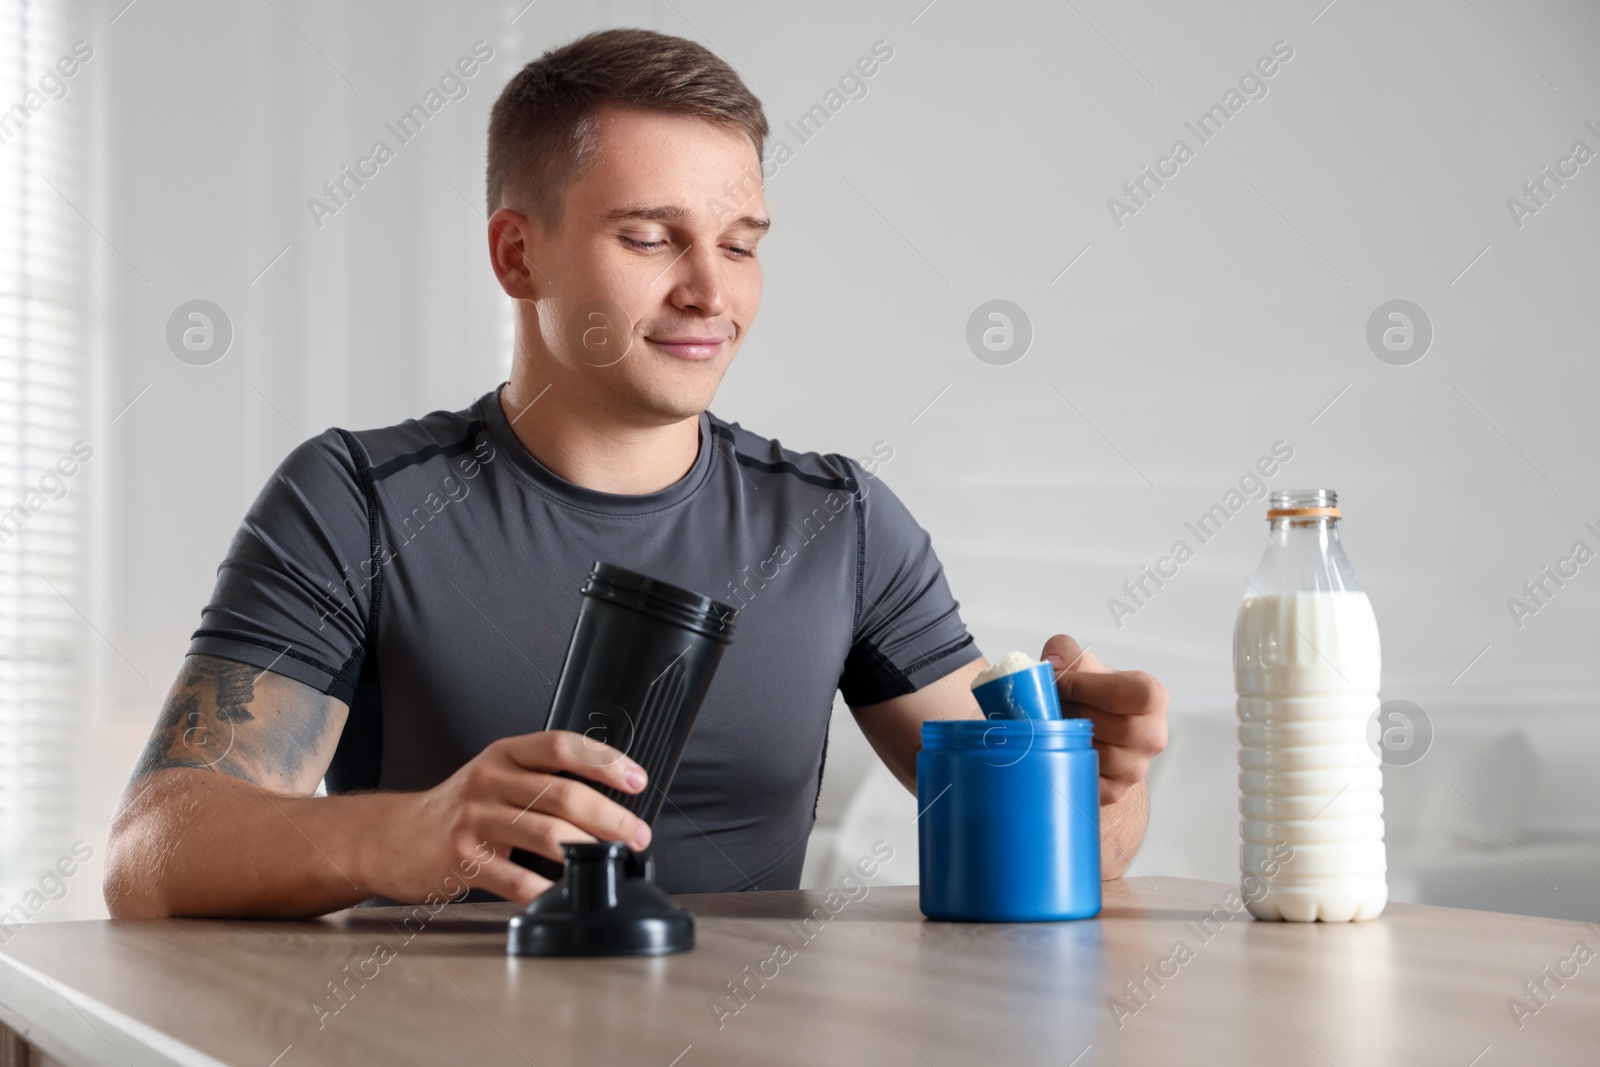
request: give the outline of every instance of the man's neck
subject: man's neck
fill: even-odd
[[[698,416],[660,426],[642,426],[602,407],[574,405],[570,396],[560,398],[561,386],[533,375],[515,373],[500,394],[500,405],[518,441],[539,463],[565,481],[587,489],[616,494],[640,495],[661,491],[684,477],[695,463],[700,445]]]

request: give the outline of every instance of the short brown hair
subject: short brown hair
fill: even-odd
[[[527,65],[509,81],[493,107],[489,126],[487,164],[487,203],[490,214],[502,207],[505,195],[523,194],[547,230],[555,231],[561,218],[562,196],[567,186],[593,164],[597,143],[596,111],[608,104],[694,117],[749,136],[760,158],[769,129],[760,103],[733,70],[712,52],[691,40],[628,27],[594,32],[546,53]]]

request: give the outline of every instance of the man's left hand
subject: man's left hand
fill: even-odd
[[[1136,670],[1109,669],[1068,635],[1058,634],[1047,640],[1041,658],[1053,662],[1064,718],[1087,718],[1093,722],[1093,743],[1099,754],[1101,806],[1117,802],[1130,788],[1145,778],[1151,759],[1165,749],[1168,737],[1166,722],[1168,692],[1152,674]]]

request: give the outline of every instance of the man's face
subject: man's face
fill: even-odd
[[[590,400],[610,410],[660,422],[676,421],[705,411],[758,310],[762,277],[755,250],[766,218],[757,152],[748,137],[693,118],[611,108],[600,111],[596,165],[565,189],[561,227],[551,236],[532,224],[528,254],[538,271],[530,271],[542,344],[568,372],[566,383],[588,391]]]

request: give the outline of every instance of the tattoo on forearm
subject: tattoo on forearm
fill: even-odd
[[[168,768],[208,769],[260,784],[292,781],[307,760],[315,756],[328,730],[333,700],[310,687],[274,674],[263,684],[267,672],[249,665],[213,656],[189,656],[163,708],[148,743],[134,771],[133,781]]]
[[[197,656],[194,668],[186,682],[193,687],[209,677],[215,683],[215,698],[218,720],[235,723],[250,721],[254,718],[247,707],[254,697],[254,681],[258,672],[254,667],[233,661]]]

